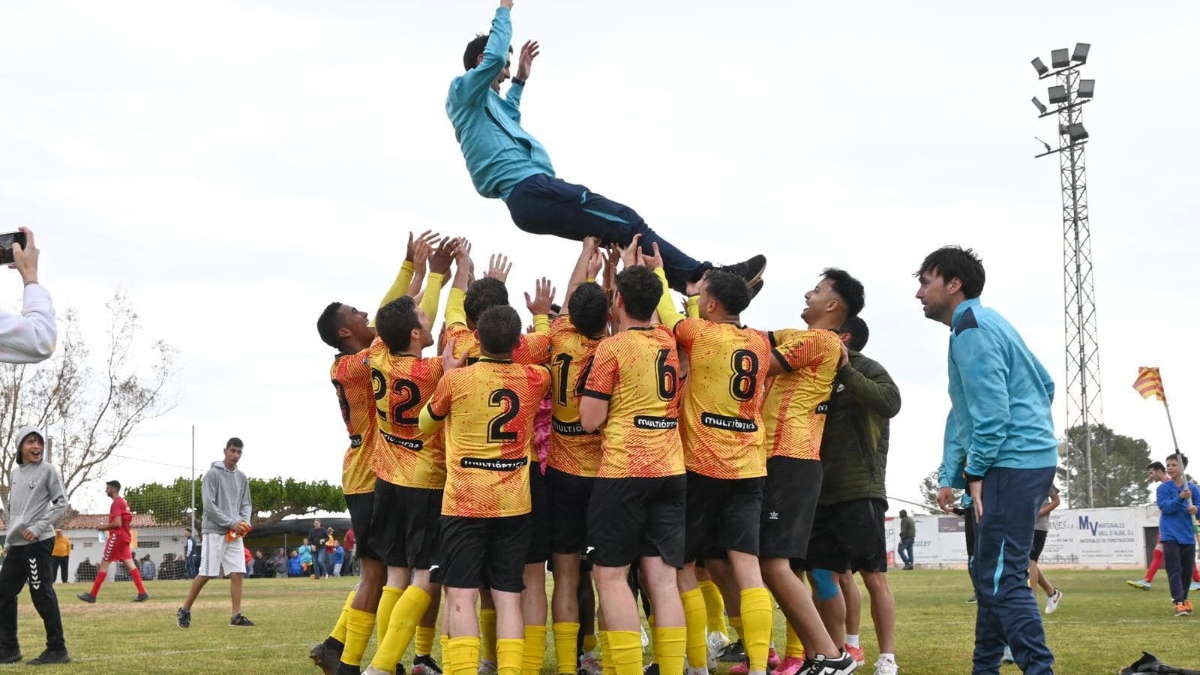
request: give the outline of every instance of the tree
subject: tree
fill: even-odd
[[[347,508],[341,488],[326,481],[306,482],[277,477],[269,479],[249,478],[252,503],[255,511],[252,515],[252,525],[260,526],[274,523],[294,515],[306,515],[318,512],[344,512]],[[190,521],[189,511],[192,501],[193,482],[183,476],[169,485],[150,483],[128,488],[125,495],[132,512],[140,514],[153,514],[158,524],[181,525]],[[196,518],[199,522],[203,515],[202,478],[194,482]]]
[[[1104,425],[1090,425],[1092,470],[1095,481],[1092,492],[1095,507],[1121,507],[1146,503],[1150,480],[1144,467],[1151,462],[1149,444],[1144,440],[1117,434]],[[1068,466],[1059,470],[1060,481],[1064,483],[1069,501],[1074,507],[1087,507],[1088,476],[1084,451],[1085,429],[1080,425],[1070,429],[1067,434],[1069,459]]]
[[[77,312],[70,308],[60,320],[59,342],[55,355],[39,365],[0,365],[0,498],[8,499],[10,473],[17,457],[12,436],[19,427],[29,424],[39,427],[53,442],[47,454],[60,469],[68,498],[102,466],[143,423],[167,413],[175,404],[167,398],[166,388],[176,373],[176,349],[159,339],[145,349],[139,317],[130,301],[119,291],[105,305],[109,319],[106,344],[96,368],[91,361],[91,349],[81,333]]]
[[[938,470],[935,470],[923,478],[921,482],[921,491],[922,501],[931,514],[940,514],[942,511],[937,502],[937,494],[939,490]],[[956,502],[961,496],[961,490],[953,490]]]

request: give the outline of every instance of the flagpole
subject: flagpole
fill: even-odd
[[[1164,408],[1166,411],[1168,422],[1172,437],[1173,445],[1176,454],[1179,455],[1179,448],[1170,412],[1169,405],[1164,398]]]

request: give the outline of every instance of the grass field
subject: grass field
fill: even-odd
[[[150,603],[130,604],[135,591],[130,583],[106,584],[96,605],[86,605],[73,597],[88,588],[81,584],[57,585],[68,646],[75,662],[71,665],[44,667],[47,672],[94,670],[136,673],[244,673],[248,674],[319,673],[306,656],[311,644],[327,636],[354,578],[328,580],[248,580],[243,610],[258,626],[244,629],[229,627],[228,582],[216,581],[210,583],[193,609],[193,626],[187,631],[175,627],[174,613],[187,591],[187,582],[149,582]],[[1056,672],[1062,675],[1095,675],[1114,672],[1135,660],[1145,648],[1171,664],[1200,668],[1200,615],[1175,619],[1170,607],[1165,574],[1160,574],[1151,593],[1126,587],[1124,579],[1138,577],[1137,571],[1051,571],[1050,576],[1066,595],[1057,613],[1045,619],[1049,641],[1058,661]],[[890,573],[898,607],[897,660],[904,675],[970,673],[975,608],[964,603],[970,592],[965,571],[919,571]],[[19,600],[20,640],[26,660],[38,655],[45,644],[41,623],[25,591]],[[864,607],[863,643],[867,652],[869,674],[877,652],[868,607]],[[776,613],[775,643],[783,648],[783,623]],[[553,674],[553,649],[549,649],[543,673]],[[1015,675],[1020,670],[1009,664],[1004,670]],[[435,659],[441,661],[435,642]],[[25,668],[24,663],[6,669]]]

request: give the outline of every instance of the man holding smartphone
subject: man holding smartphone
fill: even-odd
[[[33,234],[28,228],[21,227],[18,232],[0,235],[0,246],[7,243],[8,249],[0,249],[0,259],[11,259],[9,267],[18,270],[24,283],[24,299],[22,313],[16,314],[0,308],[0,363],[25,364],[38,363],[48,359],[55,349],[57,333],[53,306],[48,291],[38,283],[38,250],[35,246]]]

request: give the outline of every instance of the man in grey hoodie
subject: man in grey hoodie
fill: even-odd
[[[241,613],[241,600],[245,566],[243,536],[251,529],[250,522],[252,510],[248,479],[237,467],[243,452],[243,442],[234,436],[226,442],[223,461],[214,462],[202,480],[203,513],[201,558],[198,573],[183,604],[177,611],[177,625],[181,628],[189,628],[191,621],[191,607],[210,578],[220,578],[223,566],[231,581],[232,616],[230,626],[247,627],[256,625]]]
[[[8,526],[7,549],[3,564],[0,568],[0,663],[16,663],[22,659],[17,636],[17,597],[27,581],[34,606],[43,620],[47,636],[46,650],[38,657],[29,661],[30,665],[70,663],[70,657],[65,645],[61,616],[53,583],[52,555],[55,537],[54,522],[67,511],[68,502],[59,472],[44,460],[45,438],[41,431],[31,426],[24,426],[16,433],[17,463],[11,472],[9,502],[6,506]]]

